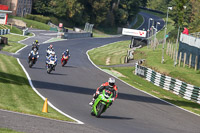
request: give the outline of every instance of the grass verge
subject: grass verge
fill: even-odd
[[[21,133],[23,132],[19,132],[6,128],[0,128],[0,132],[3,133]]]
[[[0,54],[0,104],[0,108],[2,109],[31,114],[49,118],[68,121],[74,121],[62,115],[50,107],[49,106],[48,113],[42,113],[42,109],[44,102],[32,89],[30,86],[25,74],[15,58],[5,55]]]
[[[18,43],[18,41],[22,40],[28,37],[21,36],[10,34],[5,34],[7,35],[2,35],[3,37],[7,37],[8,39],[8,45],[3,44],[2,46],[1,44],[2,48],[2,49],[0,50],[9,52],[13,53],[17,51],[19,49],[25,46],[26,45]]]
[[[99,48],[97,48],[94,50],[89,52],[89,56],[90,55],[92,60],[93,60],[95,64],[100,65],[110,65],[123,64],[124,62],[124,57],[126,56],[127,52],[130,42],[131,41],[122,41],[124,42],[120,42],[109,44]],[[96,54],[97,53],[99,54]]]

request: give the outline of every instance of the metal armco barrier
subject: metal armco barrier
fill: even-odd
[[[163,75],[149,68],[136,64],[135,68],[135,74],[140,76],[144,78],[148,81],[154,84],[155,85],[160,87],[166,90],[171,90],[174,94],[179,95],[186,99],[194,101],[200,104],[200,87],[197,87],[193,85],[189,84],[186,83],[177,79],[175,79],[171,77]]]

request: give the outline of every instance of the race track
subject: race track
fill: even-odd
[[[130,39],[130,37],[114,37],[112,38],[96,38],[74,39],[52,43],[53,45],[59,60],[56,71],[51,74],[46,74],[45,63],[46,48],[50,44],[42,44],[39,50],[40,58],[34,67],[30,69],[27,62],[27,56],[30,49],[30,45],[21,51],[19,57],[21,62],[31,77],[34,87],[45,97],[47,97],[49,101],[62,111],[83,122],[88,125],[98,128],[111,133],[182,133],[199,133],[200,129],[199,125],[200,121],[200,117],[173,106],[131,87],[119,80],[116,80],[116,83],[119,88],[119,97],[115,102],[102,116],[102,118],[96,118],[91,116],[90,113],[91,107],[87,104],[92,100],[92,95],[95,91],[97,87],[107,80],[111,76],[96,68],[88,59],[86,52],[90,49],[114,42],[124,40]],[[70,60],[66,67],[61,67],[60,60],[62,52],[67,48],[69,49],[71,56]]]

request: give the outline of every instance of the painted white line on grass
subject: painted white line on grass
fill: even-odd
[[[44,100],[45,100],[45,97],[40,94],[33,85],[33,84],[29,75],[24,67],[21,63],[19,59],[17,58],[18,63],[19,63],[26,75],[30,85],[35,92]],[[84,124],[84,123],[74,118],[63,112],[57,108],[52,104],[48,101],[48,104],[54,109],[65,116],[77,122],[77,124]]]
[[[96,48],[93,48],[89,50],[86,52],[86,53],[89,60],[95,67],[104,72],[112,76],[126,84],[131,87],[137,90],[149,95],[164,102],[168,104],[176,107],[187,112],[191,113],[195,115],[200,116],[200,115],[193,112],[185,109],[176,105],[164,100],[157,97],[151,94],[137,88],[129,84],[115,76],[109,73],[104,71],[99,67],[95,64],[93,62],[90,58],[88,52]],[[105,46],[104,44],[103,46],[97,47],[98,48]],[[111,44],[110,42],[109,44]],[[106,45],[108,45],[107,43]]]

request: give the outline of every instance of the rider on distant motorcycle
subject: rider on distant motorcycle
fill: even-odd
[[[48,62],[49,64],[50,60],[55,61],[55,63],[53,69],[55,72],[55,68],[57,64],[57,55],[56,57],[55,52],[51,52],[53,53],[48,57],[46,62],[48,66]]]
[[[47,49],[47,51],[46,49],[47,55],[45,56],[49,57],[50,54],[49,51],[53,52],[54,50],[52,43]]]
[[[35,47],[38,51],[39,47],[39,43],[38,40],[35,40],[32,45],[32,51]]]
[[[113,101],[117,98],[118,94],[118,89],[116,85],[115,84],[115,79],[112,77],[108,79],[108,82],[104,83],[98,88],[97,87],[96,93],[93,94],[93,99],[89,104],[91,107],[94,103],[95,99],[99,96],[100,92],[102,92],[104,89],[106,93],[113,94],[112,96],[113,100]],[[110,106],[112,104],[111,102]]]
[[[69,50],[68,49],[62,53],[62,57],[65,56],[65,57],[68,56],[68,61],[70,57]],[[60,61],[63,61],[63,57],[62,60]]]
[[[33,56],[35,59],[35,63],[39,57],[39,53],[38,53],[36,48],[34,48],[29,54],[28,58],[28,62],[30,62]]]

